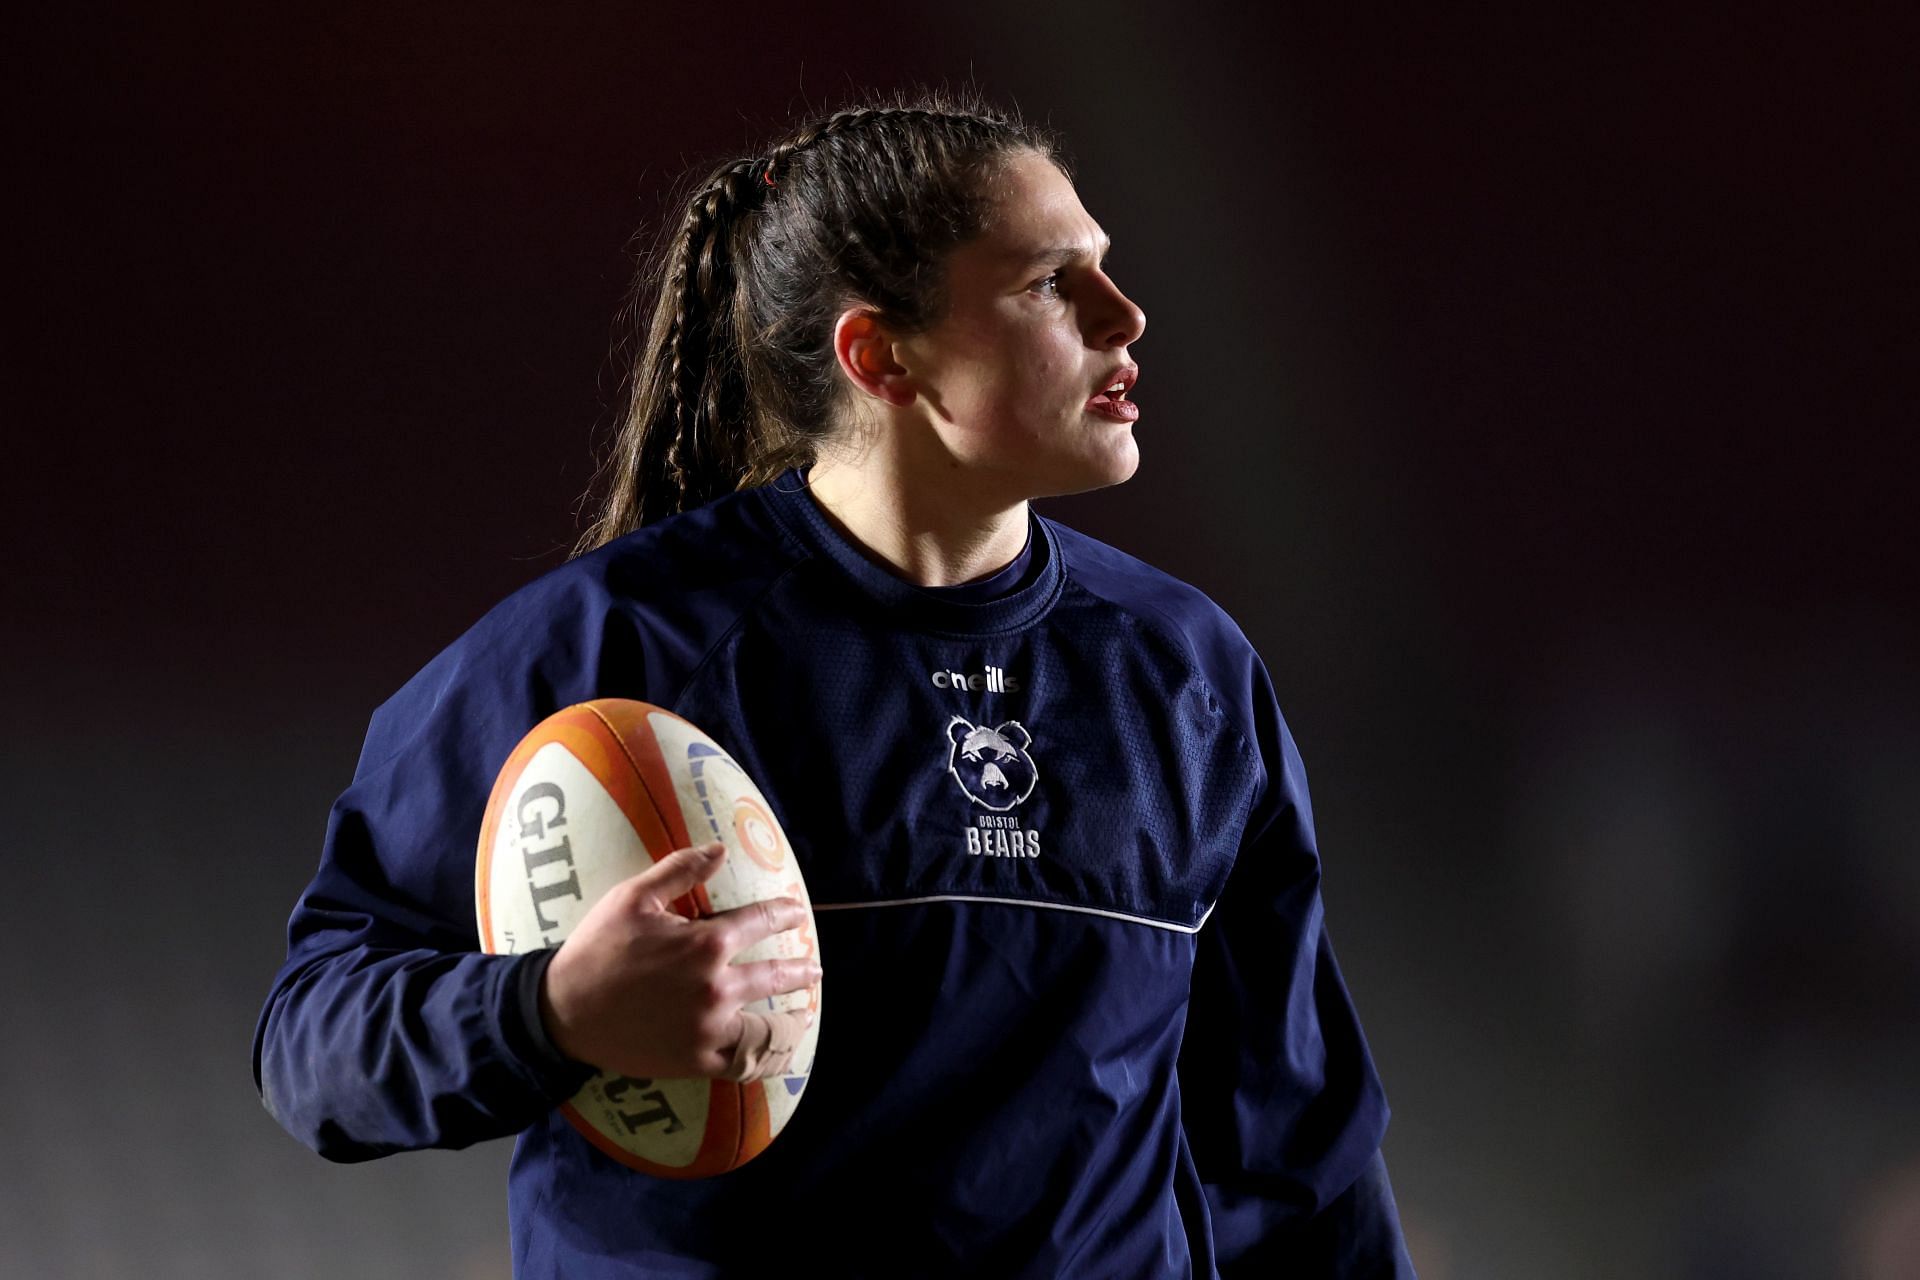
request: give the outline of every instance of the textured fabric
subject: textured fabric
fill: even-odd
[[[292,915],[288,952],[255,1034],[255,1070],[267,1107],[293,1134],[335,1160],[519,1134],[508,1199],[517,1276],[744,1276],[813,1248],[836,1275],[1049,1277],[1411,1275],[1378,1151],[1388,1110],[1326,935],[1306,777],[1262,664],[1232,621],[1199,591],[1035,512],[1023,556],[981,583],[927,591],[897,577],[837,533],[795,473],[641,530],[547,574],[498,605],[375,712],[353,782],[334,805],[318,872]],[[536,957],[478,954],[471,878],[478,828],[493,778],[522,733],[555,709],[596,697],[633,697],[666,706],[712,734],[760,785],[792,842],[816,906],[823,991],[818,1055],[799,1111],[767,1152],[733,1173],[694,1183],[649,1178],[610,1161],[552,1110],[587,1074],[555,1053],[538,1027]]]

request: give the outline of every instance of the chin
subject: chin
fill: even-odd
[[[1032,496],[1036,498],[1066,496],[1093,491],[1123,483],[1134,475],[1139,465],[1138,449],[1130,445],[1099,458],[1082,460],[1078,465],[1049,472],[1042,476],[1044,492],[1035,492]]]
[[[1122,483],[1131,478],[1139,468],[1140,456],[1137,444],[1130,429],[1123,443],[1100,460],[1102,476],[1092,487],[1103,487]]]

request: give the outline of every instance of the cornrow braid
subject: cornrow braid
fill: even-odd
[[[922,121],[936,127],[957,123],[978,123],[981,117],[910,107],[867,106],[844,109],[809,127],[772,149],[765,164],[765,173],[770,176],[785,169],[787,159],[795,153],[810,149],[816,142],[875,121],[890,120]],[[779,183],[776,175],[771,186]]]
[[[843,430],[849,391],[832,349],[833,325],[850,300],[872,308],[898,334],[922,332],[945,313],[945,256],[983,228],[990,168],[1022,152],[1038,153],[1071,174],[1055,135],[1001,113],[974,95],[922,92],[893,101],[856,104],[807,123],[756,156],[721,162],[689,193],[679,225],[641,266],[627,309],[637,320],[644,297],[652,296],[651,318],[628,378],[628,406],[594,484],[607,477],[606,498],[573,550],[576,556],[636,529],[812,461],[822,444]]]
[[[691,498],[687,459],[699,450],[701,421],[718,422],[728,410],[724,370],[715,370],[714,334],[731,310],[733,281],[727,233],[736,209],[752,198],[753,160],[740,160],[723,167],[691,203],[682,233],[685,250],[677,256],[667,293],[677,300],[667,337],[669,414],[674,429],[668,433],[663,472],[673,491],[670,511],[686,510],[699,503]]]

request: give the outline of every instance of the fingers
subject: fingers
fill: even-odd
[[[740,1004],[746,1004],[780,995],[808,990],[822,979],[822,970],[816,962],[800,959],[783,958],[735,965],[731,967]]]
[[[725,846],[720,840],[676,850],[633,878],[630,883],[649,909],[668,910],[668,904],[711,876],[722,863]]]
[[[810,1022],[810,1016],[801,1012],[769,1013],[751,1010],[741,1010],[741,1034],[733,1049],[728,1064],[718,1078],[739,1082],[776,1077],[785,1074]]]
[[[703,924],[720,936],[723,953],[730,957],[766,938],[798,927],[806,922],[808,913],[804,905],[796,899],[783,897],[763,900],[717,913]]]

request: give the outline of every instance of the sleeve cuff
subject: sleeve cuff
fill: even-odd
[[[553,947],[516,956],[501,1011],[502,1032],[509,1047],[552,1102],[557,1103],[573,1095],[596,1073],[595,1067],[568,1058],[552,1044],[541,1016],[539,996],[544,975],[556,952]]]

